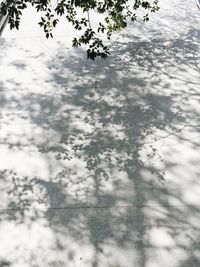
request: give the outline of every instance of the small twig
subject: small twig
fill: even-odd
[[[91,22],[90,17],[89,10],[87,11],[88,21],[90,29],[93,28],[91,26]]]

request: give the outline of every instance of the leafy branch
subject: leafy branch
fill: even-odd
[[[129,22],[135,22],[138,18],[137,12],[140,8],[146,12],[142,16],[143,21],[149,21],[149,13],[153,13],[159,10],[159,5],[158,0],[134,0],[131,6],[128,0],[57,0],[55,3],[51,0],[6,0],[1,3],[0,8],[0,13],[4,15],[8,14],[9,18],[8,22],[10,26],[10,29],[19,29],[20,22],[23,10],[28,8],[28,4],[33,6],[37,12],[41,12],[42,16],[38,26],[43,28],[46,38],[53,38],[53,31],[59,22],[60,17],[64,16],[67,20],[77,31],[81,32],[81,37],[73,37],[72,44],[75,48],[84,44],[87,48],[87,58],[94,60],[96,57],[107,58],[109,54],[109,49],[102,40],[104,34],[109,40],[113,34],[126,28]],[[89,13],[92,10],[98,14],[103,14],[105,17],[104,22],[98,22],[97,20],[96,26],[91,25]],[[82,18],[77,14],[78,9],[82,11]]]

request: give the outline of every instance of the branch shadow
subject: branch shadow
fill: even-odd
[[[21,119],[25,112],[32,126],[33,132],[26,142],[11,143],[11,148],[23,149],[27,145],[34,145],[44,155],[51,153],[63,164],[60,172],[45,178],[22,176],[11,170],[1,170],[1,191],[6,200],[6,211],[1,211],[1,233],[11,231],[11,238],[16,238],[10,251],[14,254],[10,260],[8,251],[1,252],[2,266],[15,266],[14,264],[26,263],[30,266],[90,266],[94,267],[103,266],[109,267],[132,266],[144,267],[149,266],[159,266],[163,263],[172,266],[199,266],[199,222],[200,216],[199,203],[193,205],[185,196],[185,187],[192,185],[199,186],[197,179],[199,172],[194,165],[193,177],[186,183],[179,176],[175,182],[168,182],[166,175],[178,168],[179,160],[175,162],[165,159],[162,149],[167,138],[173,137],[181,144],[185,139],[184,131],[188,128],[199,134],[199,111],[196,107],[200,97],[199,90],[200,82],[198,78],[199,69],[197,52],[190,53],[199,49],[198,41],[200,34],[200,30],[190,30],[184,35],[168,41],[162,38],[144,42],[129,35],[123,37],[129,42],[115,42],[114,55],[106,61],[89,62],[84,59],[82,51],[65,56],[62,46],[52,61],[46,63],[52,78],[45,82],[53,83],[58,89],[57,95],[47,95],[39,93],[10,97],[0,108],[10,109],[10,103],[15,102],[14,110],[23,111],[17,114]],[[198,151],[199,141],[187,139],[192,150]],[[39,141],[34,131],[38,126],[44,138]],[[27,66],[16,63],[15,67],[25,71]],[[10,144],[9,138],[5,137],[1,142]],[[58,135],[53,135],[45,136],[51,130]],[[19,238],[19,233],[24,235],[24,241]],[[171,153],[175,153],[177,149],[172,146]],[[7,84],[1,84],[1,88],[5,88]],[[198,196],[198,190],[192,193]],[[7,239],[5,234],[3,240]]]

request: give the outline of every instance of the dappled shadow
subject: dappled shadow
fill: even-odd
[[[106,61],[86,62],[82,51],[64,54],[62,46],[51,60],[46,62],[49,74],[45,81],[38,77],[46,91],[41,91],[32,85],[22,84],[12,80],[2,82],[1,129],[5,129],[1,135],[1,143],[8,151],[25,153],[24,161],[33,154],[45,156],[45,162],[48,166],[48,174],[38,175],[39,169],[30,175],[21,174],[8,168],[1,169],[1,218],[0,231],[2,242],[0,246],[0,266],[19,266],[25,264],[32,267],[39,266],[107,266],[136,266],[140,267],[165,265],[174,266],[199,266],[199,180],[198,159],[199,145],[198,139],[200,126],[198,105],[200,99],[199,90],[199,30],[192,29],[175,38],[156,38],[146,41],[127,35],[113,45],[114,54]],[[13,64],[16,68],[25,73],[28,67],[24,62],[14,60]],[[52,158],[56,158],[59,168],[55,173],[55,163]],[[18,128],[12,128],[12,121],[17,121]],[[15,87],[25,90],[20,93],[14,91]],[[11,83],[13,91],[5,92]],[[178,150],[183,148],[182,153]]]

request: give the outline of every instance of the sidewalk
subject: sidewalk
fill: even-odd
[[[200,89],[200,18],[195,1],[181,1],[181,7],[178,7],[179,0],[163,1],[161,11],[147,24],[136,23],[114,39],[111,48],[113,52],[108,60],[87,61],[84,49],[71,49],[71,38],[73,30],[61,22],[53,40],[46,40],[37,25],[37,16],[28,11],[25,15],[19,32],[11,31],[7,26],[0,41],[0,194],[0,267],[81,267],[193,267],[200,266]]]

